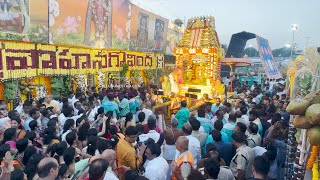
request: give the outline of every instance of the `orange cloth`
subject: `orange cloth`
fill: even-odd
[[[125,166],[130,167],[131,170],[137,170],[140,166],[142,162],[142,157],[140,156],[136,157],[136,152],[134,148],[131,143],[128,142],[124,139],[120,139],[116,147],[116,154],[118,166]],[[124,174],[120,173],[119,174],[119,178],[120,180],[124,180]]]
[[[179,157],[175,159],[176,165],[176,171],[179,172],[177,173],[181,175],[181,172],[180,167],[185,163],[189,163],[192,169],[194,166],[194,160],[193,156],[190,152],[186,152],[184,155],[180,156]],[[178,179],[174,176],[173,172],[172,175],[171,180],[176,180]]]
[[[27,131],[23,130],[18,131],[20,130],[17,131],[17,136],[16,137],[17,141],[25,137],[26,133],[26,132]]]

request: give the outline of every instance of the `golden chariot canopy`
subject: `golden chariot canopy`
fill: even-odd
[[[211,16],[206,17],[198,17],[190,19],[187,24],[185,32],[179,44],[174,51],[174,55],[176,56],[176,68],[182,70],[182,78],[174,78],[176,83],[177,81],[180,89],[178,94],[183,94],[187,93],[191,89],[201,89],[201,92],[197,93],[193,93],[200,97],[205,93],[211,95],[215,96],[220,93],[216,91],[221,91],[221,88],[217,88],[220,84],[220,69],[221,65],[220,60],[224,55],[224,52],[220,45],[219,39],[215,29],[215,19]],[[175,75],[173,72],[173,76],[176,77]]]
[[[179,45],[178,45],[177,49],[209,49],[214,48],[219,49],[220,47],[219,39],[215,30],[215,21],[214,17],[210,16],[208,17],[198,17],[190,19],[187,24],[186,30]]]

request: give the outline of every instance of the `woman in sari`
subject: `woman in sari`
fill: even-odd
[[[16,130],[16,140],[19,140],[25,137],[26,133],[26,131],[22,128],[21,121],[19,117],[13,117],[11,120],[11,128],[15,128]]]

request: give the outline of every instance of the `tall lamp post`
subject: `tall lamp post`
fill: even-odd
[[[294,42],[295,34],[295,33],[298,29],[298,25],[296,24],[292,24],[291,26],[292,34],[292,38],[291,49],[290,58],[293,59]]]

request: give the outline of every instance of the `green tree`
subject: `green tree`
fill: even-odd
[[[258,50],[252,47],[248,47],[250,48],[246,48],[244,51],[244,55],[247,55],[249,57],[259,57],[259,54]]]
[[[274,49],[272,52],[274,57],[290,57],[291,55],[291,48],[287,48],[283,47],[283,48]],[[293,55],[297,54],[296,53],[295,49],[293,52]]]

